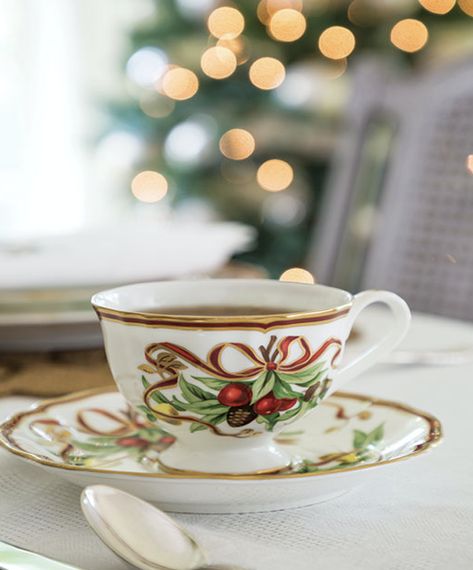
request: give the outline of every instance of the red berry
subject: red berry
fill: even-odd
[[[254,404],[254,410],[257,414],[262,415],[269,415],[278,412],[280,409],[282,400],[276,399],[271,391],[270,393],[265,396],[259,400]]]
[[[252,391],[247,385],[240,383],[232,383],[225,386],[219,393],[217,397],[220,404],[231,407],[244,406],[251,402],[252,395]]]
[[[116,441],[117,445],[125,447],[145,447],[149,445],[149,443],[146,439],[137,437],[126,437],[118,440]]]
[[[297,401],[297,398],[288,399],[290,398],[285,398],[280,400],[281,404],[279,408],[279,411],[283,411],[287,410],[291,408],[295,405],[298,400]]]

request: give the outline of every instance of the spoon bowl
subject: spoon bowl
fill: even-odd
[[[148,503],[132,495],[106,485],[93,485],[85,488],[81,495],[81,507],[87,521],[102,541],[120,557],[141,570],[204,570],[208,568],[205,554],[194,538],[162,511]],[[212,566],[213,570],[233,570],[227,566]]]

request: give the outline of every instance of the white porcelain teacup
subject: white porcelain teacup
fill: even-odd
[[[97,293],[91,301],[101,321],[108,361],[117,386],[126,399],[138,410],[176,437],[176,442],[160,456],[163,468],[188,472],[223,473],[257,473],[282,469],[291,459],[273,440],[274,434],[318,406],[321,401],[348,381],[377,362],[396,346],[406,333],[411,318],[406,302],[393,293],[382,291],[365,291],[354,296],[342,290],[329,287],[267,280],[206,280],[202,281],[174,281],[136,284]],[[379,340],[350,361],[340,364],[345,344],[355,320],[362,309],[377,301],[388,305],[392,313],[392,322],[387,331],[381,331]],[[227,316],[182,315],[191,306],[260,307],[249,315]],[[166,314],[166,307],[180,307],[179,315]],[[279,313],[263,315],[265,308],[281,307]]]

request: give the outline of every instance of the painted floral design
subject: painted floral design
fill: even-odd
[[[163,451],[174,442],[174,438],[159,428],[152,425],[134,411],[128,404],[126,409],[113,413],[103,409],[97,408],[78,410],[76,416],[76,426],[66,426],[56,419],[39,419],[30,423],[29,427],[40,438],[47,441],[58,449],[57,453],[68,464],[80,466],[103,466],[118,462],[128,457],[139,463],[151,454]],[[85,417],[92,414],[97,416],[99,420],[106,420],[115,427],[107,430],[93,426]]]
[[[160,420],[172,424],[189,422],[191,433],[207,429],[218,435],[234,437],[246,437],[259,433],[249,428],[241,429],[255,421],[271,432],[278,423],[292,421],[320,403],[330,387],[329,370],[341,351],[341,341],[333,338],[328,340],[317,350],[313,352],[304,336],[288,336],[278,340],[273,334],[266,347],[260,346],[258,351],[241,343],[222,343],[211,349],[205,361],[181,346],[165,342],[148,345],[145,350],[146,364],[139,365],[139,369],[148,374],[157,374],[161,379],[157,382],[152,382],[143,374],[142,382],[145,389],[144,404],[140,407],[150,421]],[[222,364],[222,355],[229,349],[236,350],[248,360],[249,366],[242,370],[230,371]],[[191,375],[193,382],[187,381],[185,371],[188,367],[186,363],[203,371],[207,375]],[[329,362],[321,358],[330,348],[336,348]],[[164,391],[171,388],[179,388],[180,395],[167,396]],[[238,433],[229,433],[217,427],[239,428]],[[297,358],[289,356],[293,347],[299,350]]]

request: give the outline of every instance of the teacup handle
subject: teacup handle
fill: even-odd
[[[387,331],[378,341],[343,365],[334,376],[333,389],[337,390],[343,384],[362,373],[380,360],[399,344],[404,337],[409,327],[411,316],[409,308],[406,302],[394,293],[386,291],[371,290],[362,292],[355,295],[353,304],[349,314],[349,329],[351,330],[356,319],[362,310],[374,303],[385,303],[392,312],[392,320]]]

